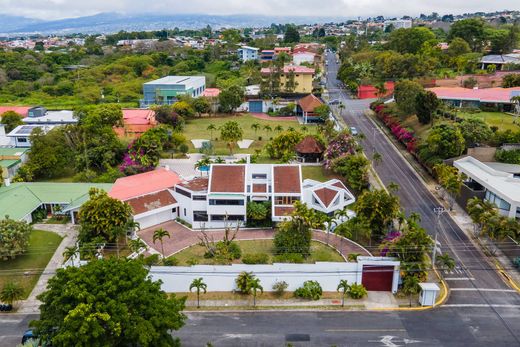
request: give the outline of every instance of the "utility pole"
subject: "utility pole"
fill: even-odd
[[[438,241],[438,234],[440,227],[440,218],[443,213],[448,211],[443,207],[436,207],[435,206],[434,211],[437,216],[437,224],[435,229],[434,244],[432,254],[432,267],[435,266],[436,257],[436,253]]]

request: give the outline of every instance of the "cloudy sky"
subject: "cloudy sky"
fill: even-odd
[[[218,14],[251,14],[349,17],[383,15],[389,16],[414,15],[425,13],[437,12],[441,14],[512,9],[520,10],[520,0],[368,0],[187,0],[49,0],[0,0],[0,13],[44,19],[57,19],[90,15],[102,12],[119,12],[129,14],[141,13],[145,12],[150,13],[172,14],[185,13]]]

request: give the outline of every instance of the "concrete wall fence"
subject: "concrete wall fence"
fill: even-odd
[[[393,266],[394,270],[392,288],[392,292],[396,292],[399,279],[399,262],[390,258],[378,257],[359,257],[358,263],[334,262],[318,262],[314,264],[300,264],[278,263],[267,265],[249,265],[243,264],[221,265],[196,265],[187,267],[173,266],[151,266],[150,275],[152,280],[162,280],[162,289],[166,292],[188,292],[193,279],[202,277],[207,286],[207,291],[232,291],[236,289],[235,280],[242,271],[252,272],[261,281],[264,291],[273,291],[272,287],[276,282],[285,281],[288,285],[287,291],[293,291],[302,286],[305,281],[310,280],[318,281],[324,291],[336,291],[339,281],[343,279],[347,280],[349,284],[362,283],[363,265],[380,266]]]

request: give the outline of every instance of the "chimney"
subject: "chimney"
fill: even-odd
[[[5,178],[4,180],[4,184],[6,187],[10,186],[11,183],[10,178]]]

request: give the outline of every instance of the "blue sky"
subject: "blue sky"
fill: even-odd
[[[171,14],[186,13],[219,14],[252,14],[275,15],[327,16],[342,17],[373,16],[381,14],[386,16],[415,15],[422,13],[430,13],[434,11],[442,14],[451,13],[460,13],[480,11],[493,11],[507,9],[520,10],[520,0],[381,0],[188,0],[66,0],[0,0],[0,13],[44,19],[57,19],[90,15],[102,12],[119,12],[131,14],[146,12],[151,13]]]

